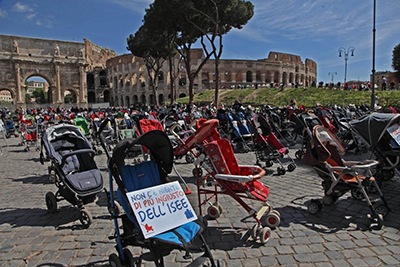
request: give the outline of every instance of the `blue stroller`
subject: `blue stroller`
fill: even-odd
[[[153,261],[156,266],[164,266],[164,262],[163,257],[168,255],[175,249],[181,250],[185,251],[184,259],[190,259],[193,251],[193,245],[196,241],[200,241],[200,252],[204,252],[201,256],[192,261],[189,266],[202,266],[208,260],[212,266],[216,266],[209,248],[204,238],[201,233],[205,227],[203,220],[190,221],[171,230],[146,238],[146,232],[143,228],[143,221],[135,215],[132,206],[128,203],[131,199],[128,194],[135,191],[148,188],[167,183],[167,175],[172,171],[174,155],[173,149],[170,141],[165,132],[158,130],[154,130],[146,133],[135,139],[131,138],[124,139],[115,146],[111,156],[107,149],[106,153],[109,158],[108,164],[110,176],[110,206],[109,210],[114,221],[115,227],[115,235],[109,238],[115,239],[117,244],[116,249],[118,254],[112,253],[109,257],[109,262],[111,266],[140,266],[143,260],[148,261]],[[134,165],[130,165],[129,159],[126,157],[127,153],[131,149],[138,145],[143,146],[149,150],[151,161],[144,161]],[[144,253],[137,257],[133,256],[128,246],[136,246],[148,249],[150,252]],[[118,202],[115,201],[113,191],[113,178],[118,186],[117,192]],[[146,230],[153,229],[146,224]],[[121,205],[124,212],[119,210]],[[118,224],[122,221],[122,227]],[[102,142],[104,138],[100,135]]]

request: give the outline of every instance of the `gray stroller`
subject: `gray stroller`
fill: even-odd
[[[80,221],[84,227],[88,227],[93,221],[91,214],[83,205],[94,202],[98,193],[102,191],[104,187],[101,173],[94,160],[95,152],[90,143],[79,128],[73,125],[61,124],[55,126],[49,127],[44,133],[41,139],[41,147],[40,160],[43,165],[45,160],[50,160],[49,173],[49,180],[55,183],[58,189],[57,193],[48,192],[45,197],[47,208],[50,212],[57,212],[57,201],[66,200],[78,208],[80,213]]]

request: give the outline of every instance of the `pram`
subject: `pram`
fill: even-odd
[[[14,137],[19,137],[19,135],[17,131],[16,127],[13,120],[9,119],[6,119],[5,122],[6,137],[8,138],[12,135],[14,135]]]
[[[135,139],[126,139],[118,143],[114,149],[108,165],[110,173],[110,191],[113,192],[113,178],[118,186],[117,194],[119,202],[126,212],[119,216],[115,211],[115,205],[113,194],[111,194],[112,215],[115,226],[115,234],[112,238],[116,240],[117,254],[113,253],[109,257],[110,266],[140,266],[142,260],[153,261],[156,266],[164,266],[163,258],[176,249],[185,251],[184,259],[190,259],[193,251],[193,244],[200,239],[202,255],[191,262],[188,266],[202,266],[208,259],[212,267],[216,266],[210,250],[202,234],[204,227],[202,220],[187,222],[172,229],[150,236],[153,231],[157,231],[155,224],[144,224],[143,217],[133,215],[135,209],[128,203],[134,199],[139,199],[141,195],[137,198],[128,196],[130,192],[148,188],[155,191],[154,186],[165,184],[176,184],[167,182],[167,175],[171,172],[173,164],[173,149],[168,136],[163,131],[155,130],[146,133]],[[152,161],[144,161],[135,165],[130,165],[125,162],[126,152],[136,146],[144,146],[149,151]],[[127,246],[135,246],[149,250],[150,252],[142,254],[135,259]],[[165,206],[159,205],[154,214],[150,209],[148,216],[158,217],[169,212],[165,209],[169,201],[165,201]],[[186,212],[176,212],[175,221],[181,221],[183,217],[189,218]],[[159,198],[149,198],[148,201],[161,201],[161,197],[158,193]],[[119,219],[123,223],[121,228],[119,224]],[[168,220],[162,223],[169,224]],[[191,204],[185,203],[186,207]]]
[[[30,150],[30,146],[35,146],[35,147],[37,151],[39,150],[38,137],[38,125],[35,121],[34,117],[30,117],[32,118],[21,119],[21,139],[22,139],[20,144],[21,146],[25,146],[24,151],[27,152]]]
[[[80,221],[84,227],[88,227],[93,221],[91,214],[83,205],[94,202],[96,195],[103,190],[103,179],[100,171],[97,167],[94,158],[95,152],[89,142],[78,127],[71,125],[61,124],[55,126],[49,127],[44,133],[41,139],[41,147],[40,160],[43,165],[45,159],[50,159],[49,176],[54,182],[58,189],[57,193],[48,192],[45,197],[47,208],[50,212],[56,212],[57,208],[57,202],[65,199],[73,205],[78,207],[80,214]],[[43,147],[45,151],[44,155]]]
[[[232,131],[230,140],[233,142],[232,145],[233,146],[235,151],[249,152],[251,150],[252,138],[253,137],[247,124],[247,121],[236,114],[228,111],[227,116],[229,120]]]
[[[312,166],[317,173],[323,180],[322,184],[325,194],[322,200],[312,199],[308,205],[308,211],[312,214],[316,214],[322,208],[322,204],[329,205],[333,204],[337,199],[347,192],[350,191],[353,198],[360,200],[365,199],[372,213],[367,215],[367,224],[369,228],[373,224],[377,224],[380,229],[383,223],[383,217],[387,215],[390,210],[384,197],[371,172],[371,168],[379,163],[377,161],[367,160],[362,162],[354,161],[344,161],[340,156],[345,153],[345,149],[340,142],[332,132],[323,126],[317,125],[312,129],[312,141],[307,150],[306,154],[303,158],[303,162]],[[376,208],[373,205],[367,193],[367,189],[371,183],[373,183],[383,203]]]
[[[298,159],[302,159],[302,158],[306,152],[307,146],[309,146],[312,138],[312,130],[314,126],[318,125],[322,125],[322,123],[318,117],[312,116],[306,112],[302,112],[304,113],[299,113],[294,119],[296,125],[295,127],[295,131],[299,134],[302,139],[302,147],[295,152],[295,157]]]
[[[196,174],[198,197],[198,204],[200,215],[202,214],[202,206],[209,202],[215,198],[215,202],[207,207],[207,213],[210,218],[218,218],[224,210],[218,201],[218,195],[222,194],[231,196],[235,200],[250,214],[244,220],[250,217],[254,218],[257,222],[252,229],[252,235],[253,239],[259,238],[263,244],[269,241],[271,233],[270,227],[277,227],[280,223],[280,215],[278,211],[272,209],[272,207],[267,201],[270,189],[258,180],[265,175],[265,170],[257,166],[239,166],[230,143],[228,139],[220,139],[217,130],[218,120],[214,119],[204,122],[196,132],[185,141],[176,151],[192,151],[196,158],[195,162],[196,170],[200,167],[204,168],[208,174],[204,179]],[[248,205],[244,199],[248,199],[262,202],[262,209],[256,210]],[[263,227],[260,221],[264,215],[267,226]],[[201,146],[201,153],[195,153],[192,149]],[[206,187],[210,183],[212,188]],[[201,195],[205,196],[203,201]]]
[[[260,114],[255,114],[253,118],[253,124],[255,129],[253,141],[254,143],[254,149],[256,156],[257,161],[256,164],[260,166],[260,161],[265,162],[267,167],[271,167],[275,161],[280,165],[277,169],[277,175],[283,175],[287,172],[281,160],[286,156],[289,160],[289,164],[287,166],[287,170],[291,172],[296,169],[296,165],[292,158],[289,156],[289,152],[288,148],[284,147],[272,131],[271,126],[264,116]]]
[[[350,124],[357,135],[361,137],[369,147],[370,152],[371,150],[370,159],[374,154],[380,164],[377,166],[375,175],[379,183],[385,180],[392,179],[396,173],[400,176],[400,171],[398,170],[400,159],[400,114],[380,113],[373,113],[357,120],[350,121]]]

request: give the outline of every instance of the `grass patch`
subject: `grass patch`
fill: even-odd
[[[246,89],[220,89],[219,94],[220,103],[227,105],[232,105],[237,98],[242,103],[248,105],[262,105],[269,104],[275,106],[284,106],[290,104],[291,99],[295,98],[298,104],[308,107],[313,107],[316,103],[320,103],[325,106],[332,105],[346,106],[350,104],[360,105],[364,103],[369,106],[371,103],[371,91],[355,91],[333,90],[318,88],[309,88],[305,89],[301,88],[286,88],[281,93],[280,89],[274,88],[261,88],[257,89],[251,88]],[[400,91],[376,91],[380,101],[380,105],[385,107],[390,106],[397,106],[400,102]],[[214,101],[214,90],[207,90],[200,94],[195,94],[194,98],[194,102],[199,103],[208,103]],[[188,97],[178,99],[178,103],[188,103]]]

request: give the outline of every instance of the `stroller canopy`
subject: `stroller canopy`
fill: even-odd
[[[125,157],[127,153],[132,147],[136,145],[140,145],[144,146],[149,149],[152,159],[157,163],[159,167],[161,172],[165,175],[169,174],[172,170],[173,164],[174,154],[172,146],[168,136],[167,136],[165,132],[158,130],[154,130],[146,133],[137,138],[129,138],[125,139],[117,144],[114,149],[112,156],[109,162],[109,167],[115,176],[117,173],[124,164]],[[115,167],[119,168],[116,171]]]
[[[367,143],[372,147],[376,147],[378,143],[383,136],[387,128],[391,126],[394,122],[400,120],[400,114],[382,113],[373,113],[358,120],[351,121],[350,124]]]

